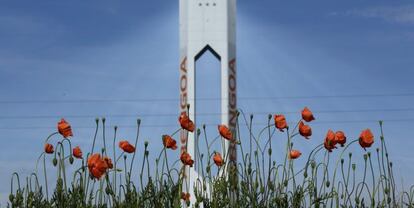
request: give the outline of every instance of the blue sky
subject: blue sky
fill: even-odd
[[[63,116],[73,125],[75,137],[71,141],[88,149],[92,141],[94,121],[95,117],[106,117],[109,126],[120,125],[120,137],[133,140],[135,132],[133,127],[137,116],[142,118],[141,146],[144,140],[150,141],[150,148],[156,153],[160,148],[160,135],[174,132],[177,128],[178,96],[178,51],[178,1],[153,0],[149,1],[1,1],[0,6],[0,138],[0,194],[2,205],[9,192],[9,177],[14,170],[28,176],[34,169],[34,162],[42,150],[44,137],[53,131],[59,118]],[[307,153],[323,139],[327,129],[344,130],[349,138],[356,138],[363,128],[372,128],[378,139],[379,132],[376,120],[385,120],[385,131],[392,160],[396,161],[396,175],[404,183],[414,184],[413,152],[414,142],[410,129],[414,123],[414,58],[414,3],[410,1],[283,1],[267,0],[255,1],[239,0],[238,4],[237,31],[238,89],[239,107],[249,114],[254,113],[257,124],[266,123],[267,113],[285,113],[289,121],[297,121],[301,109],[306,106],[314,110],[317,121],[312,125],[314,133],[310,141],[299,140],[295,146]],[[200,73],[199,92],[201,97],[218,97],[218,62],[208,54],[197,63],[197,67],[204,70]],[[200,113],[209,114],[199,118],[199,123],[211,124],[211,134],[215,134],[218,115],[210,115],[219,112],[217,101],[202,101],[199,105]],[[360,157],[364,152],[355,146],[354,153]],[[141,102],[124,102],[129,99],[141,99]],[[104,102],[85,102],[85,100],[107,100]],[[250,99],[260,97],[264,99]]]

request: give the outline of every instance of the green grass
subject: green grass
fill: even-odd
[[[190,198],[195,199],[196,203],[191,205],[195,207],[261,207],[414,207],[414,188],[410,187],[409,191],[397,191],[393,171],[382,130],[382,122],[378,122],[380,126],[379,138],[375,137],[375,144],[366,150],[362,158],[357,158],[347,151],[349,146],[359,146],[357,138],[348,142],[343,146],[333,150],[339,157],[330,159],[331,155],[324,147],[323,140],[310,152],[302,154],[299,159],[307,161],[303,167],[295,167],[295,160],[288,157],[290,151],[293,147],[293,139],[300,136],[297,127],[285,129],[286,139],[286,146],[276,151],[285,151],[284,158],[275,158],[271,143],[275,134],[282,134],[275,127],[270,114],[267,126],[257,133],[252,132],[253,115],[247,118],[240,113],[237,120],[243,120],[244,124],[240,126],[238,121],[233,133],[237,137],[232,141],[238,144],[239,158],[237,163],[227,162],[223,167],[217,167],[212,160],[213,152],[220,150],[207,149],[205,155],[198,151],[196,156],[191,156],[205,181],[198,183],[195,193],[190,193]],[[63,138],[56,132],[47,137],[46,142],[56,141],[54,154],[41,153],[37,161],[36,170],[22,182],[18,173],[13,172],[8,207],[179,207],[189,202],[182,199],[182,190],[184,179],[184,168],[179,158],[173,159],[167,157],[167,151],[181,151],[163,148],[154,161],[150,161],[147,141],[143,147],[130,154],[123,152],[116,156],[117,143],[116,128],[114,136],[111,141],[105,137],[97,138],[99,129],[105,134],[105,120],[102,119],[103,127],[99,128],[100,122],[97,118],[95,134],[90,152],[83,156],[84,159],[76,159],[72,154],[72,140]],[[113,169],[107,168],[100,179],[91,177],[87,163],[91,154],[96,152],[109,157],[113,162]],[[225,141],[220,135],[214,139],[205,137],[205,126],[196,130],[197,142],[206,142],[208,147],[214,141]],[[56,187],[48,187],[48,175],[57,173]],[[240,127],[247,128],[250,135],[240,135]],[[140,119],[137,123],[136,147],[139,139]],[[103,139],[103,147],[95,147],[97,139]],[[70,170],[76,170],[69,173],[67,165],[82,164]],[[248,150],[243,150],[242,142],[250,143]],[[53,166],[56,172],[46,172],[46,167]],[[175,131],[171,136],[180,141]],[[357,167],[356,162],[363,162],[363,166]],[[227,175],[221,174],[223,169],[227,170]],[[228,155],[224,155],[224,160],[228,162]],[[131,168],[137,163],[137,170]],[[74,159],[82,162],[73,163]],[[306,142],[304,139],[297,142]]]

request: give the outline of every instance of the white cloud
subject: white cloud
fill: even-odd
[[[332,12],[331,15],[336,16],[351,16],[369,18],[377,18],[382,19],[389,22],[404,24],[414,24],[414,5],[404,5],[406,6],[402,6],[392,7],[390,6],[374,7],[362,9],[354,9],[343,12]]]

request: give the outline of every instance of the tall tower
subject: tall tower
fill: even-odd
[[[236,0],[179,0],[180,18],[179,16],[180,31],[180,112],[186,112],[188,103],[190,105],[189,114],[191,120],[195,122],[196,118],[195,110],[197,100],[196,89],[196,74],[195,63],[206,51],[210,51],[214,56],[220,60],[221,72],[221,99],[216,102],[221,102],[221,123],[227,125],[235,134],[235,129],[237,116],[236,79]],[[182,130],[180,137],[182,147],[181,151],[187,151],[193,158],[195,155],[195,136],[196,132],[193,133]],[[184,185],[183,190],[189,192],[193,197],[193,186],[199,175],[195,169],[186,167],[186,185]],[[235,144],[226,141],[224,150],[222,150],[222,155],[227,155],[231,162],[237,159]]]

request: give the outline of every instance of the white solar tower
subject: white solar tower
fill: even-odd
[[[221,72],[221,99],[216,101],[221,103],[221,123],[226,125],[235,133],[236,120],[237,114],[236,81],[236,0],[179,0],[180,20],[179,18],[180,28],[180,108],[181,112],[187,111],[187,105],[190,104],[189,115],[191,120],[195,122],[196,118],[195,110],[197,100],[196,89],[196,74],[195,63],[207,50],[220,60]],[[182,130],[181,135],[181,143],[182,147],[181,151],[188,151],[194,160],[196,152],[195,141],[196,131],[193,133]],[[191,202],[194,203],[194,183],[200,176],[194,168],[186,167],[186,183],[183,187],[183,191],[191,193]],[[225,148],[222,152],[223,156],[228,154],[230,161],[236,161],[237,157],[235,144],[226,141]]]

